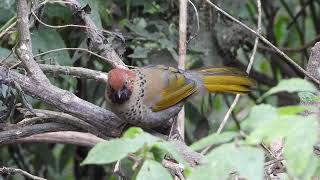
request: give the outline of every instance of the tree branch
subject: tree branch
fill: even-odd
[[[18,129],[16,125],[13,125],[9,126],[9,130],[1,131],[0,134],[0,144],[4,143],[8,143],[17,139],[18,139],[30,136],[35,134],[39,134],[47,132],[61,131],[65,131],[76,130],[76,129],[70,126],[64,124],[54,123],[45,123],[43,124],[39,124],[28,126],[22,127],[18,127]]]
[[[63,66],[55,65],[39,64],[41,69],[46,73],[58,74],[75,76],[78,77],[82,78],[93,79],[97,81],[104,82],[104,83],[107,81],[108,77],[107,73],[102,72],[85,68],[79,67]]]
[[[188,0],[179,0],[179,55],[178,64],[179,68],[184,69],[185,69],[185,64],[187,45],[187,18],[188,18],[187,14]],[[184,108],[182,108],[178,115],[177,120],[177,127],[180,134],[183,139],[184,139],[184,135],[185,117],[185,113]]]
[[[80,132],[72,131],[65,131],[63,132],[51,132],[39,134],[35,134],[27,137],[16,139],[9,141],[0,142],[0,144],[4,145],[7,144],[30,143],[54,143],[69,144],[88,147],[92,147],[96,144],[103,141],[103,139],[97,137],[89,133]]]
[[[26,118],[16,124],[20,125],[24,125],[23,126],[36,124],[39,123],[45,123],[52,122],[64,124],[72,126],[88,132],[102,138],[106,138],[108,137],[103,134],[106,132],[101,132],[96,128],[90,124],[82,120],[70,115],[65,113],[46,110],[36,109],[34,109],[35,115],[35,117],[32,117]],[[24,114],[26,116],[33,116],[33,115],[29,113],[30,112],[25,109],[19,108],[18,110]]]
[[[17,28],[19,35],[19,44],[17,49],[17,53],[22,62],[26,68],[27,71],[32,77],[33,78],[39,82],[45,83],[49,83],[49,81],[36,62],[34,61],[32,51],[32,47],[30,34],[29,27],[29,22],[28,18],[29,12],[27,2],[26,0],[16,0],[17,14]]]
[[[66,4],[71,10],[72,12],[76,12],[78,17],[82,20],[84,25],[89,27],[91,28],[86,28],[87,36],[88,34],[88,39],[89,49],[94,52],[96,52],[100,55],[108,59],[112,60],[112,66],[114,67],[118,67],[127,69],[127,67],[126,66],[118,55],[108,42],[107,40],[100,31],[96,30],[97,29],[95,24],[94,23],[85,11],[81,10],[80,4],[75,0],[65,0]]]
[[[46,179],[33,175],[21,169],[8,167],[4,167],[0,168],[0,175],[5,176],[12,176],[18,174],[25,176],[27,178],[35,180],[46,180]]]
[[[121,134],[124,122],[118,118],[115,114],[102,108],[83,100],[79,98],[72,93],[58,88],[50,84],[41,84],[36,83],[29,78],[0,66],[0,83],[10,84],[11,80],[17,82],[21,87],[25,93],[40,100],[74,116],[81,119],[97,128],[101,131],[106,132],[110,136],[118,136]]]
[[[50,73],[54,75],[67,75],[76,77],[80,78],[93,79],[100,82],[105,83],[107,83],[106,82],[108,78],[108,74],[103,72],[89,69],[81,67],[64,66],[56,65],[43,64],[39,64],[39,66],[44,73]],[[16,67],[17,65],[23,67],[23,65],[19,65],[19,63],[6,63],[4,64],[8,67]]]

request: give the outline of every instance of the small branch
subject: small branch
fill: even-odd
[[[25,176],[27,178],[35,180],[47,180],[45,179],[44,178],[33,175],[21,169],[8,167],[3,167],[1,168],[0,169],[0,174],[3,176],[13,176],[17,174],[19,174]]]
[[[318,80],[301,67],[292,59],[278,48],[269,41],[264,37],[257,32],[252,29],[246,25],[229,14],[213,3],[209,0],[207,0],[205,1],[209,4],[222,14],[243,27],[249,31],[257,37],[264,43],[271,47],[271,48],[288,62],[301,72],[307,76],[314,82],[319,85],[320,85],[320,81]]]
[[[7,28],[0,32],[0,40],[9,30],[10,32],[10,29],[14,27],[15,25],[16,27],[16,22],[15,22],[11,24],[7,27]]]
[[[305,50],[315,45],[316,42],[320,41],[320,35],[317,35],[315,38],[301,47],[295,48],[288,48],[282,47],[284,48],[278,48],[282,51],[287,52],[293,52],[300,53],[300,52]],[[259,49],[265,50],[273,52],[275,52],[275,50],[271,48],[263,46],[258,46]]]
[[[187,16],[187,12],[188,0],[179,0],[179,54],[178,65],[180,69],[184,69],[185,68],[185,64],[187,45],[187,21],[188,17]],[[178,115],[177,122],[177,127],[180,134],[183,139],[184,139],[185,113],[184,108],[182,108]]]
[[[19,45],[17,49],[17,53],[25,67],[26,67],[27,72],[35,79],[40,82],[46,83],[50,83],[46,76],[45,75],[41,70],[36,62],[34,61],[32,51],[31,36],[30,38],[29,26],[28,13],[29,15],[27,1],[25,0],[16,0],[17,12],[17,27],[19,35]]]
[[[57,48],[59,49],[55,49],[51,50],[41,53],[34,55],[34,57],[38,57],[49,53],[61,51],[66,50],[84,51],[93,55],[103,60],[107,63],[112,65],[113,64],[115,63],[113,61],[102,56],[96,53],[84,48]]]
[[[289,22],[286,29],[288,29],[294,24],[299,24],[295,22],[297,21],[297,19],[303,14],[305,13],[305,10],[307,6],[311,3],[312,3],[312,0],[307,0],[309,1],[305,2],[301,8],[295,16],[293,17],[292,18],[291,22]]]

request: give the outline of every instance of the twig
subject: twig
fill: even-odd
[[[226,124],[227,120],[229,119],[230,115],[235,107],[240,97],[240,94],[237,94],[234,100],[224,117],[216,133],[219,134],[220,134]],[[249,63],[246,70],[247,74],[249,74],[253,65],[255,56],[257,49],[259,41],[259,38],[257,37],[256,36],[254,46],[252,52]],[[260,34],[261,28],[261,19],[262,15],[261,6],[261,0],[257,0],[258,18],[257,29],[257,33]],[[200,153],[205,155],[212,146],[208,146]]]
[[[62,25],[50,25],[42,21],[34,12],[35,11],[31,11],[31,13],[38,22],[43,25],[47,27],[48,27],[56,29],[66,28],[71,27],[86,28],[94,30],[103,32],[109,34],[113,34],[112,32],[102,29],[92,27],[83,25],[70,24]],[[46,2],[51,2],[49,1],[48,1]]]
[[[31,174],[21,169],[9,167],[3,167],[1,168],[0,169],[0,174],[3,176],[13,176],[17,174],[19,174],[25,176],[27,178],[29,178],[35,180],[46,180],[45,178],[39,177]]]
[[[39,82],[45,83],[49,84],[50,82],[49,81],[36,62],[34,61],[32,51],[31,37],[30,36],[28,14],[28,6],[26,0],[16,0],[17,12],[17,27],[19,35],[19,45],[17,49],[18,56],[19,56],[26,69],[31,75],[33,78]]]
[[[37,54],[33,56],[34,58],[37,57],[42,56],[49,53],[61,51],[68,50],[75,50],[84,51],[89,53],[95,56],[100,58],[101,59],[102,59],[109,64],[113,65],[114,63],[113,61],[102,56],[94,52],[84,48],[57,48],[59,49],[54,49],[50,50]]]
[[[186,41],[187,43],[187,12],[188,0],[179,0],[179,55],[178,64],[179,68],[184,69],[185,67],[185,63],[187,46]],[[184,137],[185,113],[184,108],[182,108],[178,115],[177,122],[177,127],[180,134],[183,139],[184,139]]]
[[[300,16],[304,13],[307,6],[311,3],[312,3],[312,0],[308,0],[308,1],[304,3],[300,10],[298,12],[292,19],[290,23],[288,23],[287,28],[288,30],[294,23],[295,25],[295,23]]]
[[[187,1],[192,5],[192,6],[194,10],[196,15],[197,25],[197,31],[191,35],[190,36],[187,42],[187,44],[197,36],[200,31],[200,23],[198,11],[196,7],[192,1],[190,0]]]
[[[269,166],[280,161],[284,160],[284,158],[283,157],[279,157],[281,158],[271,160],[265,163],[264,164],[265,167]]]
[[[240,97],[240,94],[237,94],[234,100],[226,114],[224,118],[217,131],[218,135],[222,131],[226,123],[229,118],[231,113],[235,107]],[[255,56],[256,53],[259,40],[258,36],[257,38],[256,36],[254,46],[252,51],[252,55],[251,55],[249,63],[246,70],[246,73],[249,74],[253,65]],[[261,15],[262,17],[261,8],[261,1],[259,0],[257,0],[258,14],[258,21],[257,30],[258,34],[260,34],[261,28]]]
[[[16,26],[16,22],[13,23],[7,27],[7,28],[0,32],[0,39],[12,28],[15,26]]]
[[[320,81],[318,80],[301,67],[292,59],[278,48],[269,41],[264,37],[257,32],[252,29],[243,23],[226,12],[213,3],[209,0],[206,0],[207,4],[208,3],[218,11],[230,19],[243,27],[249,31],[261,40],[261,41],[269,46],[277,53],[282,57],[289,63],[299,70],[301,72],[307,76],[318,85],[320,84]]]

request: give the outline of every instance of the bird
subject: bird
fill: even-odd
[[[202,68],[194,70],[184,70],[177,68],[161,65],[151,65],[143,67],[137,67],[132,69],[114,68],[108,72],[108,78],[106,82],[105,98],[107,103],[113,112],[120,118],[131,125],[147,128],[152,128],[159,127],[167,121],[178,114],[185,102],[193,96],[200,95],[206,92],[213,93],[223,93],[244,94],[249,92],[251,88],[255,86],[256,82],[245,73],[234,67],[214,67]]]

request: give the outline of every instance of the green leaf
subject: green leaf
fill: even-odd
[[[13,55],[9,49],[4,48],[0,48],[0,61],[6,59],[5,63],[6,62],[14,61],[15,59]]]
[[[127,138],[133,138],[137,136],[138,135],[143,133],[143,130],[140,128],[134,127],[129,128],[125,133],[124,133],[122,137]]]
[[[136,180],[150,180],[148,179],[157,180],[168,180],[172,179],[172,177],[168,171],[159,163],[153,160],[147,159],[146,159],[143,164],[138,174],[137,175]]]
[[[78,1],[82,7],[86,6],[88,3],[91,9],[91,12],[89,14],[90,17],[96,26],[101,29],[102,28],[101,17],[100,19],[99,9],[99,5],[98,1],[86,0],[80,0]]]
[[[314,85],[306,80],[298,78],[293,78],[289,79],[281,80],[278,85],[272,88],[268,91],[261,97],[258,99],[261,100],[266,97],[276,93],[283,92],[285,91],[290,93],[297,92],[310,92],[314,93],[318,91],[317,90]]]
[[[148,53],[152,50],[145,48],[138,47],[134,49],[134,53],[130,54],[129,56],[128,54],[128,57],[133,58],[146,58],[148,57]]]
[[[118,160],[120,160],[125,157],[130,153],[136,152],[139,149],[144,145],[142,144],[133,144],[128,141],[129,140],[117,139],[113,139],[115,140],[106,141],[98,144],[91,149],[88,154],[84,161],[83,160],[82,165],[91,164],[105,164],[114,162]]]
[[[195,151],[200,150],[210,145],[217,145],[231,141],[233,138],[237,136],[237,133],[235,132],[224,132],[220,134],[217,134],[215,133],[203,138],[196,142],[191,145],[190,148]]]
[[[33,31],[31,35],[33,47],[32,47],[34,55],[47,51],[60,48],[65,48],[66,46],[63,40],[59,34],[54,30],[49,28],[43,27],[40,28],[40,29]],[[60,65],[62,65],[69,66],[73,64],[69,55],[68,51],[63,50],[61,51],[49,53],[45,55],[42,56],[42,59],[46,60],[49,64],[56,63]]]
[[[145,29],[147,27],[147,23],[144,18],[135,18],[133,21],[133,23],[127,24],[127,27],[132,31],[138,35],[142,37],[149,38],[150,38],[151,34]]]
[[[83,162],[82,164],[105,164],[114,162],[118,160],[120,160],[127,156],[129,153],[133,153],[137,151],[143,147],[145,145],[151,145],[158,141],[159,139],[147,133],[145,133],[139,128],[130,128],[124,135],[122,138],[114,139],[109,141],[105,141],[94,146],[89,152],[86,158]]]
[[[284,137],[285,137],[291,133],[295,133],[294,132],[290,132],[291,129],[293,124],[302,119],[303,118],[298,116],[292,115],[288,116],[283,116],[279,117],[276,119],[269,121],[263,123],[256,129],[246,138],[246,142],[250,144],[257,144],[263,141],[264,140],[268,142],[270,142],[275,139],[280,139]]]
[[[288,107],[285,112],[292,115],[281,115],[276,119],[264,123],[258,128],[254,131],[246,138],[246,142],[252,144],[257,144],[263,141],[268,143],[275,139],[285,139],[284,148],[284,153],[283,153],[287,163],[286,167],[290,175],[299,179],[303,178],[309,179],[314,173],[317,167],[318,160],[315,162],[316,157],[313,154],[313,147],[317,140],[318,135],[317,128],[317,120],[315,116],[309,116],[305,117],[292,114],[292,112],[297,112],[296,109],[290,110],[288,111]]]
[[[153,146],[163,150],[167,152],[170,155],[179,163],[185,166],[189,166],[188,165],[184,158],[180,153],[174,144],[166,141],[161,140],[163,141],[160,141],[154,144]]]
[[[234,144],[225,144],[218,147],[211,151],[208,155],[203,158],[204,164],[192,170],[190,175],[189,180],[214,179],[227,179],[230,172],[235,170],[242,176],[250,180],[259,180],[263,179],[263,170],[264,156],[263,151],[257,148],[246,146],[238,146]]]
[[[279,115],[295,115],[304,111],[307,109],[305,106],[301,106],[297,105],[299,106],[287,106],[278,108],[277,111]]]
[[[310,92],[299,92],[298,95],[299,97],[301,102],[305,102],[310,103],[318,102],[320,101],[320,97],[319,97],[316,95]]]
[[[72,13],[65,5],[57,3],[53,3],[53,4],[48,3],[45,5],[45,9],[44,11],[45,15],[51,18],[58,18],[62,19],[67,22],[71,21],[72,19]]]
[[[291,129],[291,133],[287,137],[285,141],[283,154],[287,162],[287,169],[289,174],[293,175],[298,178],[310,179],[317,167],[317,163],[314,163],[313,160],[318,158],[313,154],[313,147],[316,143],[318,134],[317,131],[317,125],[316,118],[311,116],[306,117],[302,117],[303,119],[294,124]],[[306,173],[309,174],[309,177],[306,177]]]
[[[263,104],[255,106],[251,109],[251,111],[249,115],[241,124],[242,129],[245,130],[249,131],[253,129],[255,129],[265,122],[268,121],[270,121],[276,119],[278,116],[276,108],[268,104]]]

